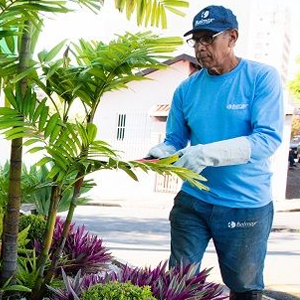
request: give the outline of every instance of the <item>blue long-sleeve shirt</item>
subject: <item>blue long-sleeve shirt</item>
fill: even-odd
[[[201,70],[180,84],[175,91],[167,123],[165,143],[172,145],[178,150],[190,145],[205,144],[237,137],[244,136],[250,141],[251,153],[250,161],[246,164],[218,167],[207,167],[201,173],[209,181],[205,184],[210,188],[209,192],[199,190],[186,182],[182,185],[182,190],[208,203],[232,207],[261,207],[272,201],[271,188],[271,172],[269,166],[269,159],[281,142],[284,116],[283,107],[282,88],[278,72],[273,67],[253,61],[242,59],[233,71],[220,75],[210,75],[206,69]]]

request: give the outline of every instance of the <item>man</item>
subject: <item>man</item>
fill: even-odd
[[[152,148],[148,154],[154,157],[161,158],[178,152],[180,158],[175,164],[201,174],[208,179],[209,192],[200,190],[185,182],[181,190],[175,198],[174,205],[170,213],[171,231],[171,248],[170,267],[180,263],[200,263],[208,243],[212,238],[218,257],[223,280],[230,290],[230,299],[262,299],[263,281],[263,270],[268,238],[272,226],[273,212],[272,196],[270,190],[271,173],[269,167],[269,159],[281,143],[283,122],[282,89],[278,73],[273,67],[237,57],[234,53],[234,47],[238,37],[238,23],[232,11],[221,6],[209,6],[200,11],[193,20],[193,28],[183,36],[192,36],[186,41],[194,47],[196,57],[202,69],[180,84],[175,92],[167,122],[165,142]]]

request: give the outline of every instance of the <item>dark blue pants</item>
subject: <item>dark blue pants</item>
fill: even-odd
[[[198,263],[200,264],[209,241],[212,239],[217,253],[222,277],[224,282],[232,291],[239,292],[254,290],[263,290],[264,286],[263,279],[263,272],[264,264],[267,248],[267,242],[271,228],[273,219],[273,202],[261,208],[249,208],[245,209],[237,208],[231,208],[208,204],[195,198],[184,192],[180,191],[175,198],[174,205],[170,213],[171,231],[171,248],[170,267],[183,262],[184,264],[193,263]]]

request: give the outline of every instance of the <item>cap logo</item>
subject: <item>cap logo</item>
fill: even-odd
[[[207,18],[209,19],[203,19],[197,20],[195,21],[195,25],[194,25],[195,27],[203,25],[207,25],[214,21],[216,19],[212,18]]]
[[[207,11],[203,11],[201,14],[201,18],[207,18],[209,15],[209,10],[205,10]]]

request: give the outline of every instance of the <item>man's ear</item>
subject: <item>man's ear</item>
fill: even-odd
[[[228,33],[230,37],[229,42],[229,47],[234,47],[239,35],[238,30],[236,29],[231,29]]]

